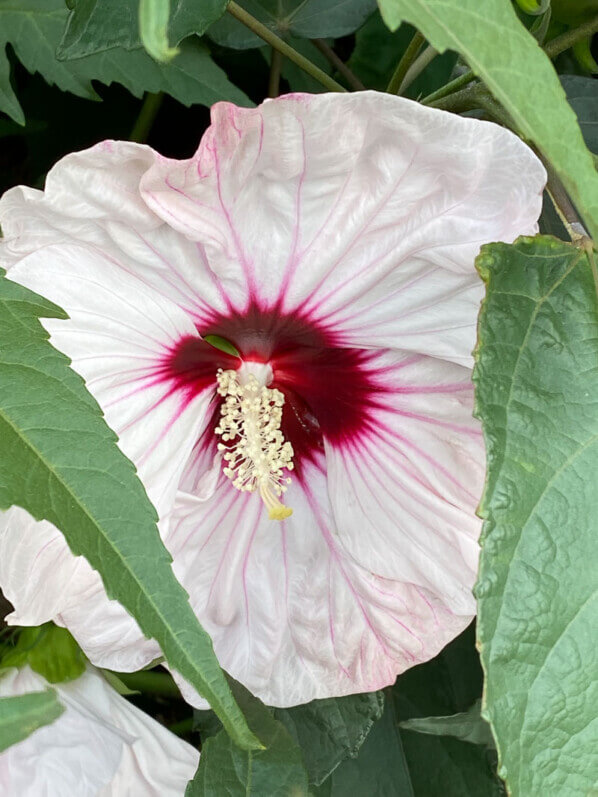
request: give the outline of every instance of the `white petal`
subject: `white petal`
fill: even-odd
[[[182,797],[189,779],[193,777],[199,758],[197,751],[117,694],[92,667],[74,682],[53,685],[66,711],[52,724],[39,729],[27,738],[0,754],[0,792],[7,797],[104,797]],[[45,689],[49,684],[41,677],[26,667],[8,671],[0,681],[0,696],[12,696]]]
[[[89,149],[63,157],[48,173],[44,192],[22,186],[7,191],[0,201],[0,214],[3,236],[0,258],[5,269],[36,248],[58,243],[84,243],[108,256],[112,261],[192,314],[200,318],[213,308],[225,310],[227,303],[208,266],[201,246],[183,237],[148,208],[139,192],[139,183],[144,173],[161,157],[147,146],[127,142],[105,141]]]
[[[292,517],[280,523],[269,520],[257,495],[237,492],[223,476],[213,497],[203,501],[182,492],[179,496],[166,543],[174,555],[174,571],[189,593],[198,618],[212,637],[221,666],[269,705],[289,706],[324,697],[374,690],[393,683],[399,672],[434,655],[469,622],[470,617],[455,615],[433,594],[415,584],[378,577],[359,565],[343,549],[340,530],[334,528],[323,473],[313,466],[307,476],[308,496],[295,480],[285,495],[285,502],[294,509]],[[197,705],[203,705],[197,695],[177,676],[187,700]]]
[[[433,593],[455,613],[471,615],[476,611],[471,591],[477,568],[478,550],[477,543],[481,522],[475,514],[484,481],[485,455],[480,425],[473,417],[473,389],[470,369],[433,358],[389,351],[376,359],[374,367],[379,369],[378,381],[383,382],[389,392],[376,395],[378,409],[372,410],[367,432],[353,442],[337,446],[325,441],[329,492],[340,537],[345,548],[360,565],[386,578],[398,578]]]
[[[483,290],[472,264],[481,244],[535,232],[546,174],[539,160],[515,135],[496,125],[435,110],[401,98],[374,92],[361,92],[345,95],[292,95],[267,102],[255,109],[242,109],[223,103],[214,106],[212,122],[195,157],[186,162],[159,160],[141,181],[147,204],[182,233],[203,245],[210,267],[238,306],[244,307],[250,298],[267,305],[281,298],[285,310],[296,308],[342,332],[344,344],[371,348],[392,346],[461,361],[468,358],[474,342],[473,319]]]
[[[91,568],[86,559],[72,555],[63,535],[51,524],[45,521],[37,522],[23,509],[14,507],[4,513],[0,513],[0,588],[16,609],[6,618],[9,623],[15,625],[39,625],[49,620],[68,628],[91,661],[98,666],[121,671],[139,670],[162,654],[156,642],[145,637],[135,621],[117,601],[108,600],[99,575]]]

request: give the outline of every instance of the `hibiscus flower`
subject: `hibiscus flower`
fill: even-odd
[[[187,783],[195,774],[199,758],[198,752],[118,694],[93,667],[89,667],[82,676],[71,682],[52,684],[65,710],[56,721],[37,730],[25,739],[0,753],[0,793],[6,797],[64,797],[69,794],[78,797],[122,797],[126,795],[142,795],[146,797],[183,797]],[[46,680],[28,667],[12,668],[3,673],[0,679],[0,698],[42,691],[50,686]]]
[[[473,263],[481,244],[535,232],[546,172],[535,156],[516,136],[495,125],[434,110],[397,97],[367,91],[350,95],[289,95],[248,110],[218,103],[196,154],[185,162],[163,158],[146,146],[109,141],[63,159],[48,175],[45,192],[20,187],[7,192],[0,204],[0,220],[5,236],[0,258],[10,277],[64,307],[70,320],[43,320],[53,344],[71,358],[138,471],[160,517],[160,532],[201,623],[211,635],[222,666],[268,704],[281,706],[384,687],[410,666],[431,658],[469,623],[476,609],[471,590],[476,575],[480,521],[474,516],[484,477],[484,451],[479,424],[472,417],[471,355],[482,288]],[[58,530],[15,509],[5,515],[0,536],[0,585],[15,607],[12,622],[37,625],[50,619],[69,628],[94,664],[119,670],[139,669],[161,653],[120,606],[107,600],[100,580],[83,559],[74,559]],[[183,682],[188,700],[198,701]]]

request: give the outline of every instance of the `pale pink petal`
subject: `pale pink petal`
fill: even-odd
[[[26,739],[0,754],[0,792],[7,797],[156,797],[183,797],[187,783],[194,775],[199,757],[197,751],[116,693],[96,670],[90,668],[76,681],[53,685],[65,710],[55,722],[36,731]],[[14,696],[45,689],[49,685],[42,677],[26,667],[7,671],[0,680],[0,697]]]
[[[545,172],[539,160],[515,135],[497,125],[434,110],[402,98],[372,91],[343,95],[292,95],[264,103],[256,109],[241,109],[222,102],[213,108],[212,123],[193,159],[186,161],[158,160],[140,182],[148,206],[184,235],[204,246],[208,264],[238,308],[253,300],[269,306],[280,300],[283,310],[299,308],[311,317],[341,331],[343,344],[369,348],[394,347],[467,362],[476,334],[472,324],[483,290],[472,263],[482,243],[536,232]]]
[[[141,177],[160,156],[147,146],[127,142],[105,141],[89,149],[63,157],[48,173],[44,192],[21,186],[8,190],[0,200],[0,216],[3,233],[0,260],[5,269],[35,249],[54,244],[81,244],[101,253],[115,265],[139,279],[199,319],[212,311],[226,309],[227,302],[209,267],[201,245],[182,236],[148,208],[139,191]]]
[[[477,542],[481,521],[474,515],[484,482],[485,454],[480,425],[473,417],[473,389],[470,369],[429,357],[387,351],[370,364],[379,371],[378,382],[389,390],[375,395],[376,408],[370,411],[366,430],[362,435],[337,446],[325,441],[329,492],[341,542],[357,563],[380,576],[405,580],[437,596],[455,613],[474,615],[475,605],[471,591],[477,569],[478,549]]]
[[[99,574],[91,568],[86,559],[72,555],[63,535],[48,521],[37,522],[23,509],[14,507],[4,513],[0,513],[0,587],[15,609],[6,619],[12,625],[39,625],[50,620],[57,624],[68,628],[91,661],[98,666],[121,671],[139,670],[162,654],[156,642],[145,637],[134,620],[118,602],[107,598]]]
[[[393,683],[398,673],[433,656],[469,622],[470,616],[456,615],[431,591],[406,581],[381,578],[360,565],[342,548],[342,529],[334,526],[323,473],[314,466],[306,468],[306,491],[294,480],[284,498],[294,511],[292,517],[280,523],[269,520],[257,496],[235,490],[223,476],[214,495],[205,501],[184,492],[179,495],[166,543],[174,555],[174,570],[187,591],[201,623],[212,636],[216,653],[223,668],[269,705],[288,706],[319,698],[374,690]],[[177,676],[187,699],[198,706],[203,702]]]

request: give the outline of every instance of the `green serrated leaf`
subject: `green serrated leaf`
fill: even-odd
[[[65,31],[57,50],[57,58],[66,59],[78,58],[117,47],[123,47],[127,49],[137,48],[142,44],[139,27],[139,0],[79,0],[69,16]],[[201,0],[201,4],[194,0],[178,0],[171,4],[168,34],[172,42],[177,45],[185,38],[193,34],[202,35],[226,10],[227,0]]]
[[[514,245],[494,244],[484,246],[476,264],[488,288],[479,319],[479,337],[474,375],[477,413],[483,425],[488,457],[488,478],[480,509],[484,522],[479,580],[476,589],[478,601],[478,633],[486,679],[484,714],[492,725],[502,765],[501,772],[513,797],[556,794],[562,797],[592,794],[598,783],[598,680],[598,597],[596,527],[598,506],[598,303],[594,270],[585,251],[550,237],[520,238]]]
[[[184,797],[267,797],[305,797],[309,794],[307,773],[303,764],[300,750],[281,722],[276,720],[269,709],[240,684],[229,678],[235,698],[242,707],[251,728],[267,748],[257,752],[241,751],[222,730],[203,742],[199,766],[195,777],[188,786]]]
[[[283,724],[300,747],[309,776],[310,783],[321,784],[344,759],[356,757],[376,720],[381,717],[384,706],[384,696],[382,692],[375,692],[313,701],[306,704],[286,709],[275,709],[274,716]]]
[[[522,135],[537,145],[558,173],[583,217],[591,234],[598,239],[598,177],[591,155],[585,146],[574,113],[567,103],[557,75],[548,58],[519,20],[510,2],[504,0],[378,0],[384,20],[393,31],[404,20],[417,27],[436,49],[442,52],[448,48],[457,51],[509,112]]]
[[[82,379],[68,367],[68,359],[52,347],[38,317],[64,318],[64,311],[37,295],[0,275],[0,503],[0,510],[15,504],[24,508],[37,520],[46,519],[62,530],[74,555],[85,555],[92,567],[100,572],[109,597],[117,599],[135,617],[144,633],[158,641],[169,663],[205,696],[237,742],[248,749],[260,745],[249,730],[218,665],[209,636],[203,630],[189,604],[188,597],[172,573],[170,557],[158,534],[155,509],[150,503],[130,461],[119,451],[114,433],[105,425],[100,408],[85,388]]]
[[[41,675],[50,683],[58,683],[75,679],[82,675],[86,667],[86,658],[70,633],[64,628],[59,627],[50,622],[38,627],[23,628],[20,632],[15,646],[8,650],[0,659],[0,668],[14,666],[21,666],[28,664],[33,670]]]
[[[10,82],[10,64],[3,51],[8,43],[13,47],[18,58],[31,73],[39,72],[48,83],[81,97],[99,100],[91,81],[96,81],[109,85],[114,82],[120,83],[136,96],[141,97],[146,92],[156,93],[162,91],[188,106],[195,104],[209,105],[224,99],[243,105],[252,105],[251,101],[229,81],[225,74],[213,61],[205,44],[191,39],[182,44],[180,54],[168,65],[159,65],[140,47],[129,51],[119,48],[70,61],[59,61],[55,54],[66,24],[68,12],[63,0],[23,0],[18,5],[6,0],[0,1],[0,109],[20,124],[24,124],[24,116]]]
[[[239,4],[250,14],[280,37],[285,38],[292,36],[299,38],[335,38],[350,34],[358,28],[376,8],[376,0],[242,0]],[[263,40],[231,16],[225,15],[208,29],[208,35],[216,42],[222,46],[238,49],[247,49],[262,46]]]
[[[53,722],[63,713],[64,707],[59,701],[55,690],[48,689],[42,692],[35,692],[19,696],[0,698],[0,753],[12,745],[24,740],[37,729]]]

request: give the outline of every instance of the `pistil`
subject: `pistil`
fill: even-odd
[[[285,440],[281,430],[282,412],[285,397],[278,389],[266,387],[264,374],[266,367],[257,363],[255,371],[261,376],[259,382],[249,363],[245,363],[239,371],[219,369],[217,373],[218,394],[223,397],[220,422],[215,431],[223,441],[217,445],[225,462],[224,473],[238,490],[250,492],[258,491],[269,513],[270,519],[282,520],[292,515],[292,509],[284,505],[280,499],[292,479],[282,472],[293,470],[293,449],[291,443]]]

